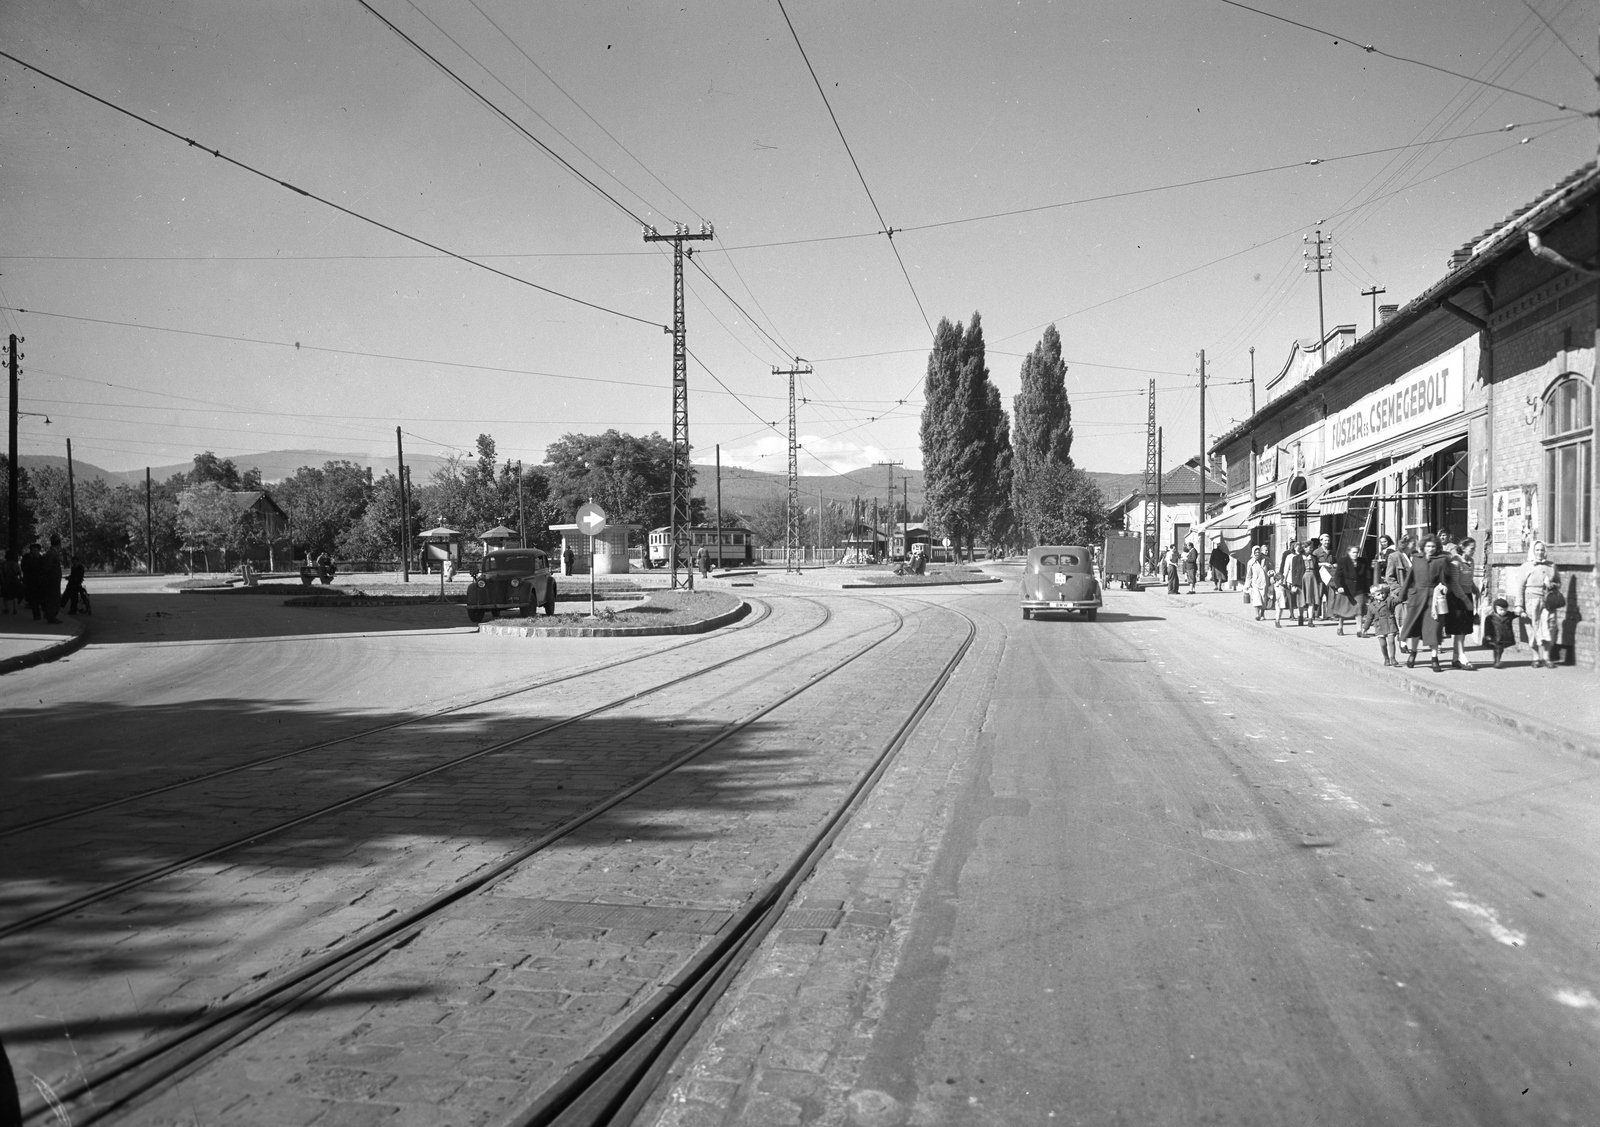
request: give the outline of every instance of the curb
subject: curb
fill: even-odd
[[[437,595],[418,595],[399,594],[370,596],[357,595],[341,596],[300,596],[284,600],[283,606],[301,608],[328,608],[448,605],[465,606],[467,598],[466,594],[448,595],[442,603]],[[604,595],[605,601],[622,602],[644,601],[646,592],[632,591]],[[588,602],[588,594],[570,595],[558,593],[556,602]]]
[[[1311,641],[1273,631],[1271,635],[1275,641],[1292,645],[1302,650],[1319,654],[1374,681],[1392,687],[1398,687],[1411,694],[1566,751],[1592,759],[1600,759],[1600,742],[1585,739],[1571,730],[1543,723],[1535,719],[1448,689],[1423,682],[1413,677],[1359,660]],[[1233,624],[1249,633],[1254,624],[1231,614],[1220,613],[1203,606],[1183,602],[1162,591],[1157,593],[1171,605],[1194,611],[1211,618]]]
[[[723,627],[741,619],[750,613],[750,603],[741,600],[738,606],[727,612],[699,622],[675,626],[653,627],[535,627],[492,623],[479,626],[478,633],[523,637],[588,638],[601,637],[621,637],[628,638],[650,636],[699,634]]]
[[[55,643],[32,652],[0,660],[0,676],[37,665],[55,661],[76,651],[84,646],[88,639],[88,630],[86,625],[80,621],[75,623],[78,628],[74,635]]]
[[[1004,578],[995,576],[968,580],[938,580],[914,583],[841,583],[839,589],[860,589],[893,590],[905,588],[982,585],[1005,582]]]

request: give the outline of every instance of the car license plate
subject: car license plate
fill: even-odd
[[[1060,586],[1065,585],[1066,579],[1064,573],[1057,572],[1054,577],[1056,586]]]
[[[1056,601],[1050,603],[1049,606],[1053,609],[1071,609],[1075,606],[1073,603],[1065,601]]]

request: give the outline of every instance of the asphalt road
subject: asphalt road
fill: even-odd
[[[679,1087],[651,1111],[650,1122],[846,1122],[862,1124],[1511,1124],[1600,1122],[1600,821],[1595,761],[1551,750],[1351,673],[1328,661],[1143,595],[1111,592],[1097,622],[1021,619],[1012,584],[949,601],[986,621],[985,635],[999,665],[950,802],[924,856],[897,843],[892,807],[867,808],[815,882],[849,900],[908,870],[918,889],[903,935],[862,951],[860,936],[840,935],[807,961],[772,947],[676,1071]],[[892,789],[945,770],[931,748],[908,747]],[[808,994],[809,983],[853,977],[848,988]]]

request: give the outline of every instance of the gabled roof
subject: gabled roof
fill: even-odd
[[[287,515],[266,491],[226,491],[221,495],[225,503],[230,505],[242,514],[260,508],[264,508],[287,520]]]

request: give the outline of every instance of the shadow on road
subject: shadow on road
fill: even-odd
[[[427,603],[386,607],[286,607],[279,596],[258,594],[223,594],[121,593],[113,592],[95,596],[93,616],[84,620],[89,624],[91,645],[106,645],[264,638],[333,633],[360,633],[464,627],[469,625],[462,605]]]

